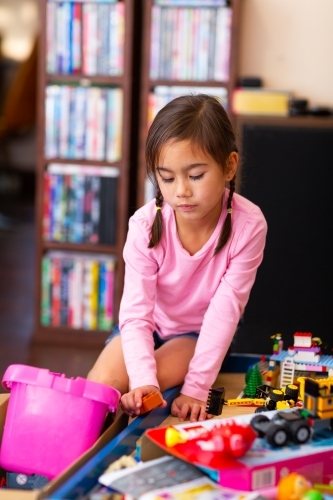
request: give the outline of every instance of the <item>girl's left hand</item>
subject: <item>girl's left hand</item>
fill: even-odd
[[[171,415],[179,417],[179,421],[184,421],[189,414],[191,422],[202,421],[206,419],[212,418],[212,415],[206,413],[206,405],[207,403],[191,397],[182,394],[173,401],[171,408]]]

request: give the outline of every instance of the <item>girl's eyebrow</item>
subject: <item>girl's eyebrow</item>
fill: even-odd
[[[193,163],[195,164],[191,164],[183,168],[184,171],[190,170],[197,167],[203,166],[207,166],[207,164],[205,163]],[[160,172],[161,171],[172,173],[173,172],[172,169],[170,169],[166,167],[159,166],[155,168]]]

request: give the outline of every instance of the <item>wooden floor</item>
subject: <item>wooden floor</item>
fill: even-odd
[[[32,195],[14,196],[5,196],[0,193],[0,222],[5,217],[10,218],[10,225],[9,229],[0,226],[0,382],[7,367],[12,364],[26,364],[50,369],[51,371],[65,373],[67,377],[85,376],[99,354],[100,349],[76,348],[63,348],[52,346],[32,346],[32,337],[34,328],[35,258],[35,235],[34,200]],[[1,385],[0,392],[6,392]]]

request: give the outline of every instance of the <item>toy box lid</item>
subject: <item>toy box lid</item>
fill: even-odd
[[[240,458],[225,457],[221,452],[207,451],[203,450],[193,442],[179,443],[172,447],[166,445],[165,438],[167,426],[146,431],[145,436],[146,440],[165,453],[176,456],[201,468],[212,478],[224,486],[230,487],[238,481],[242,481],[242,489],[248,490],[276,485],[281,474],[288,469],[297,471],[306,475],[312,474],[311,481],[320,483],[333,479],[333,435],[331,431],[324,429],[315,432],[312,440],[306,444],[285,446],[281,448],[272,448],[263,438],[256,438],[250,450]],[[217,420],[207,420],[202,422],[177,424],[172,426],[179,431],[188,432],[195,429],[199,432],[204,428],[210,431],[216,424]],[[222,419],[226,422],[232,420],[238,423],[248,424],[253,417],[253,413],[229,419]],[[275,410],[264,413],[270,418],[277,412]],[[145,459],[144,440],[142,446],[142,459]],[[155,449],[149,448],[150,455],[156,453]]]
[[[66,378],[65,374],[55,373],[49,371],[49,370],[26,365],[15,364],[9,366],[5,372],[2,380],[2,384],[5,389],[10,390],[13,388],[13,384],[19,383],[24,384],[47,388],[103,403],[109,406],[111,411],[117,408],[120,398],[120,394],[118,390],[109,386],[95,382],[87,380],[81,377],[73,378]]]

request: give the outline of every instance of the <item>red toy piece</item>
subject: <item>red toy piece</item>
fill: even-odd
[[[257,435],[256,433],[250,425],[242,425],[232,421],[228,423],[219,425],[215,427],[202,438],[197,440],[197,444],[203,451],[209,451],[220,452],[228,456],[238,458],[244,455],[251,447]]]
[[[142,398],[142,405],[140,409],[140,414],[143,414],[153,409],[163,403],[163,400],[161,396],[157,393],[150,393]]]
[[[198,453],[201,455],[200,449],[204,452],[212,452],[217,455],[222,455],[226,457],[231,457],[238,458],[242,456],[249,450],[257,435],[257,434],[250,425],[242,424],[238,424],[233,421],[226,423],[219,423],[210,430],[203,428],[195,428],[188,431],[179,431],[172,427],[166,428],[165,439],[165,444],[169,447],[173,447],[182,444],[186,447],[187,442],[194,450],[193,446],[197,447]]]

